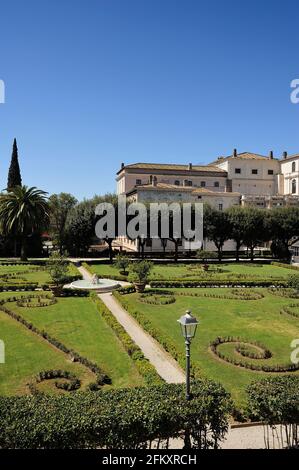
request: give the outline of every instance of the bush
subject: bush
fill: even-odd
[[[278,424],[282,424],[285,428],[288,447],[298,446],[299,403],[299,375],[283,375],[285,376],[272,377],[253,382],[247,387],[248,403],[248,410],[253,420],[260,420],[272,427]]]
[[[127,274],[127,269],[130,263],[130,258],[122,253],[118,253],[115,260],[115,266],[120,270],[120,274],[124,275],[125,277]]]
[[[68,371],[58,370],[54,370],[50,370],[42,371],[38,374],[36,378],[36,382],[38,383],[42,382],[46,380],[57,379],[67,379],[69,382],[62,381],[64,382],[55,381],[56,388],[61,389],[67,391],[73,391],[79,389],[81,385],[81,382],[75,375]],[[31,385],[31,392],[32,390],[32,383]]]
[[[136,282],[142,283],[146,283],[148,281],[149,275],[152,269],[153,265],[154,264],[150,261],[146,260],[140,260],[142,261],[137,261],[131,264],[130,267],[131,273],[129,277],[131,281]]]
[[[149,448],[152,441],[158,439],[162,447],[168,447],[169,439],[183,437],[186,431],[190,436],[193,448],[203,449],[217,448],[228,430],[228,417],[233,405],[229,395],[220,384],[205,379],[192,384],[193,399],[186,403],[184,385],[171,384],[156,386],[104,391],[97,393],[84,392],[69,395],[55,396],[45,395],[13,397],[0,397],[0,448],[40,448],[44,449],[63,448],[93,448],[128,449]]]

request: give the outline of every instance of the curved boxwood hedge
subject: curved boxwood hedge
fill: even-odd
[[[58,396],[43,395],[14,397],[0,397],[0,448],[40,448],[44,449],[59,448],[93,448],[126,449],[148,448],[153,440],[158,439],[162,446],[168,447],[170,438],[184,437],[185,431],[190,435],[192,446],[199,449],[217,448],[228,430],[228,420],[232,407],[230,396],[221,385],[209,380],[202,380],[192,384],[193,399],[186,402],[184,385],[168,384],[157,386],[104,391],[100,393],[82,392]]]

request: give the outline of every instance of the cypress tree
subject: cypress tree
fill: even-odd
[[[11,161],[8,175],[8,179],[7,188],[12,188],[16,186],[21,186],[22,182],[22,181],[19,164],[18,159],[18,151],[16,139],[14,139],[13,146]]]

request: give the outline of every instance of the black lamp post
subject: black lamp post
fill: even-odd
[[[190,347],[192,338],[194,338],[196,332],[197,326],[199,323],[196,318],[192,316],[191,311],[187,310],[185,314],[177,321],[180,323],[182,334],[185,340],[186,352],[186,400],[190,400],[191,397],[190,392]]]

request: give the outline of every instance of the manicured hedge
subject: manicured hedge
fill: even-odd
[[[3,284],[0,283],[0,292],[19,291],[34,291],[38,286],[38,284],[36,283],[11,284],[11,285],[5,283]]]
[[[96,377],[101,377],[102,384],[110,384],[111,380],[109,376],[95,363],[71,349],[66,346],[58,340],[50,335],[45,330],[41,330],[35,326],[35,325],[28,321],[21,315],[8,308],[5,304],[11,302],[16,302],[26,298],[26,296],[12,297],[0,300],[0,310],[8,315],[12,318],[20,323],[28,329],[35,333],[47,341],[53,346],[70,356],[73,362],[78,362],[85,366],[92,372],[98,376]]]
[[[186,288],[209,287],[268,287],[272,286],[281,287],[287,287],[288,285],[287,281],[281,280],[259,280],[261,279],[253,280],[200,280],[188,280],[182,279],[180,280],[167,280],[151,281],[149,285],[153,288]]]
[[[293,270],[297,270],[298,272],[298,267],[296,266],[291,265],[286,263],[276,262],[272,261],[274,262],[271,262],[271,265],[280,267]]]
[[[220,384],[207,380],[203,380],[192,384],[193,399],[186,402],[184,385],[168,384],[157,386],[94,392],[78,392],[68,395],[54,396],[47,395],[12,397],[0,397],[0,448],[93,448],[126,449],[148,448],[153,440],[158,439],[161,446],[168,447],[170,438],[184,437],[185,431],[190,435],[193,448],[217,448],[228,430],[228,418],[232,408],[232,403],[229,395]]]
[[[163,379],[159,376],[156,370],[148,360],[143,354],[141,350],[115,318],[95,293],[92,293],[92,300],[96,303],[98,310],[102,317],[105,321],[112,329],[121,342],[124,348],[135,363],[136,366],[140,374],[145,380],[148,385],[153,385],[162,383]]]
[[[120,295],[118,291],[113,291],[113,294],[115,297],[124,307],[137,321],[143,328],[146,331],[161,344],[164,349],[176,360],[177,360],[182,367],[185,367],[185,356],[178,348],[175,342],[169,337],[161,332],[159,329],[155,328],[148,318],[142,314],[139,310],[133,310],[126,300],[124,295]],[[199,366],[195,364],[191,364],[191,372],[194,377],[198,378],[202,376]]]

